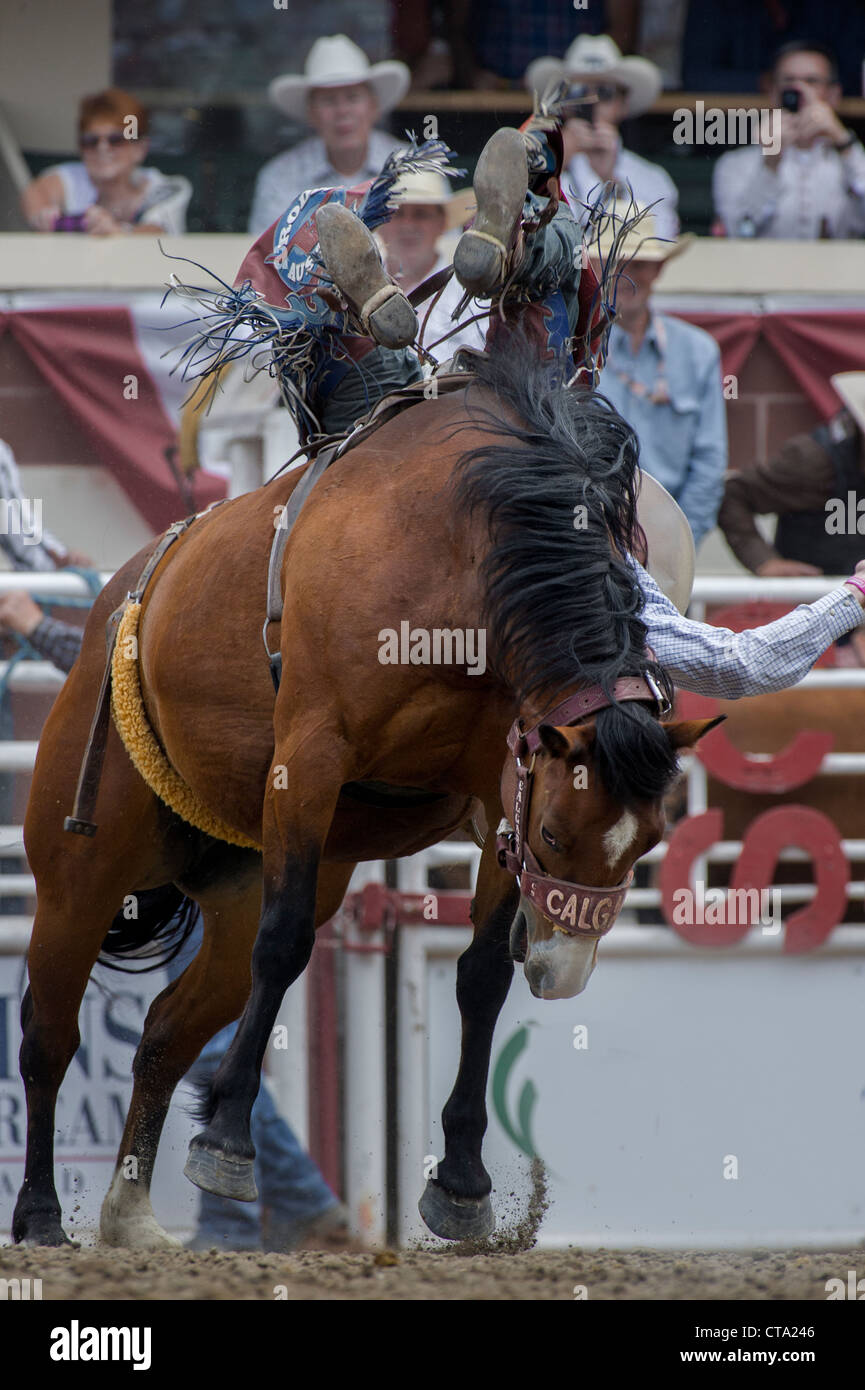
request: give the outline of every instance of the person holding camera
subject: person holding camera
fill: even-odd
[[[78,140],[81,159],[52,166],[30,182],[21,194],[22,209],[32,229],[41,232],[80,232],[100,236],[122,234],[159,235],[185,233],[185,213],[192,191],[189,181],[181,176],[169,176],[142,164],[148,152],[148,113],[131,95],[116,88],[83,98],[79,109]]]
[[[570,45],[563,60],[543,57],[528,65],[524,84],[540,97],[563,80],[571,84],[568,99],[569,117],[563,128],[565,168],[562,179],[562,191],[571,202],[589,203],[592,190],[611,180],[625,196],[629,187],[640,206],[652,205],[658,237],[674,239],[679,231],[678,192],[666,170],[624,148],[618,129],[624,119],[639,115],[651,106],[663,88],[661,70],[643,57],[624,57],[610,36],[582,34]]]
[[[776,123],[780,117],[780,140],[727,152],[715,164],[713,192],[719,232],[732,237],[746,236],[783,239],[856,238],[865,235],[865,150],[855,134],[844,126],[836,114],[841,97],[836,58],[824,45],[803,40],[788,43],[778,51],[773,65],[769,97]]]

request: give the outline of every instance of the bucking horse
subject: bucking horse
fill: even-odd
[[[51,1246],[66,1243],[52,1169],[56,1095],[79,1042],[78,1008],[99,952],[122,955],[114,922],[127,895],[166,889],[166,920],[186,897],[203,912],[203,942],[193,961],[151,1006],[133,1063],[134,1089],[100,1229],[106,1243],[149,1250],[175,1244],[153,1216],[148,1188],[173,1089],[211,1036],[240,1015],[240,1025],[209,1091],[185,1172],[199,1187],[241,1200],[255,1198],[250,1120],[264,1052],[285,992],[308,965],[317,927],[336,913],[357,862],[412,855],[481,817],[487,828],[473,903],[473,941],[459,960],[457,984],[463,1043],[458,1075],[443,1113],[446,1154],[421,1197],[420,1212],[431,1231],[450,1240],[487,1234],[494,1222],[482,1152],[486,1085],[494,1028],[519,959],[535,996],[569,998],[584,989],[625,894],[634,863],[663,836],[663,803],[683,748],[691,747],[713,721],[671,721],[671,682],[646,648],[639,581],[628,554],[641,554],[638,451],[633,432],[596,390],[568,387],[513,350],[478,362],[459,389],[417,401],[336,458],[317,480],[286,540],[276,576],[282,616],[268,622],[268,564],[275,532],[305,469],[290,471],[177,527],[170,545],[151,542],[112,578],[92,608],[80,656],[50,712],[40,743],[25,826],[26,851],[38,886],[19,1057],[29,1105],[26,1170],[14,1217],[14,1240]],[[423,641],[405,660],[384,659],[385,633],[484,633],[485,666],[428,659]],[[101,750],[94,769],[84,756],[95,740]],[[128,1155],[137,1158],[137,1177],[123,1176]],[[166,929],[149,914],[150,937]]]

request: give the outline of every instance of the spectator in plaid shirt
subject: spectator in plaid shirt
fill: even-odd
[[[23,590],[0,595],[0,633],[14,633],[24,636],[41,657],[68,673],[76,661],[79,654],[83,637],[83,628],[46,616],[36,602]]]

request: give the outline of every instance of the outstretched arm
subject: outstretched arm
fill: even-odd
[[[684,618],[637,562],[633,560],[646,601],[642,616],[648,630],[646,639],[657,659],[680,688],[716,698],[733,699],[785,689],[800,682],[832,642],[864,621],[865,596],[852,586],[841,585],[812,604],[802,604],[784,617],[758,628],[737,632]],[[856,570],[865,570],[865,561]]]

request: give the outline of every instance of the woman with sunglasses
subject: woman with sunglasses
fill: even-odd
[[[31,182],[22,195],[22,208],[32,229],[39,231],[79,231],[94,235],[132,234],[153,235],[178,234],[185,232],[185,216],[192,186],[182,176],[168,176],[153,167],[141,167],[149,149],[147,113],[131,95],[115,88],[82,99],[79,113],[78,140],[81,159],[52,166]]]

